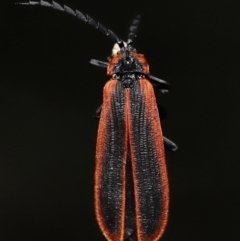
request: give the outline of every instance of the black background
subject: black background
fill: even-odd
[[[104,70],[87,64],[91,58],[105,60],[110,53],[113,43],[95,30],[69,15],[47,8],[36,6],[14,6],[12,1],[0,1],[0,42],[1,46],[0,81],[0,241],[53,241],[104,240],[95,221],[93,202],[93,181],[95,146],[98,123],[92,116],[96,108],[101,104],[103,87],[108,78]],[[105,0],[87,1],[68,0],[58,2],[88,14],[101,22],[124,39],[127,34],[129,24],[135,14],[141,13],[143,17],[135,44],[138,51],[145,54],[152,74],[170,82],[172,86],[170,93],[165,95],[158,94],[157,98],[167,111],[167,116],[162,122],[164,134],[180,146],[177,153],[167,153],[167,162],[169,173],[171,193],[171,203],[169,224],[162,241],[240,240],[240,203],[239,116],[240,46],[240,1],[199,0],[123,1]]]

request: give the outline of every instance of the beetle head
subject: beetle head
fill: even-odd
[[[143,69],[137,58],[132,54],[135,53],[136,53],[136,48],[135,50],[132,46],[132,40],[131,42],[130,40],[126,43],[122,41],[119,41],[117,44],[119,48],[118,49],[117,55],[121,57],[115,67],[114,72],[115,74],[134,73],[143,73]]]

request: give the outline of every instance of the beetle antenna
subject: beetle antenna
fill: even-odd
[[[133,40],[135,36],[136,38],[136,32],[138,28],[139,22],[140,24],[141,15],[137,15],[133,20],[132,24],[130,26],[128,36],[128,43],[131,39],[131,43]]]
[[[46,7],[50,7],[57,10],[65,12],[74,16],[88,24],[101,32],[112,40],[112,41],[117,42],[119,41],[119,38],[110,30],[104,27],[101,23],[97,22],[90,17],[89,15],[85,14],[85,15],[78,10],[75,11],[73,10],[69,7],[65,5],[62,7],[61,5],[54,1],[52,1],[52,4],[46,1],[40,0],[42,1],[29,1],[28,3],[24,3],[20,2],[15,4],[22,5],[40,5]]]

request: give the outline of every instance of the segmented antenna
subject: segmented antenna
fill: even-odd
[[[119,41],[119,38],[110,30],[104,27],[101,23],[94,21],[91,17],[86,14],[85,15],[79,11],[78,10],[74,11],[69,7],[65,5],[62,7],[61,5],[54,1],[52,1],[52,4],[46,1],[40,0],[42,1],[29,1],[28,3],[24,3],[20,2],[15,4],[24,5],[40,5],[46,7],[50,7],[57,10],[65,12],[74,16],[88,24],[101,32],[115,42],[115,43]]]
[[[137,15],[134,19],[131,25],[130,26],[129,31],[130,31],[128,35],[128,40],[133,40],[136,35],[136,33],[139,23],[140,23],[141,15]]]

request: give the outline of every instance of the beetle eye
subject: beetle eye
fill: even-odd
[[[120,49],[124,47],[124,44],[122,40],[121,40],[117,42],[119,43],[118,44]]]

